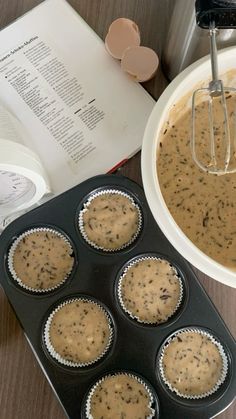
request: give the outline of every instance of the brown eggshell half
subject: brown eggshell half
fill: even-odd
[[[157,55],[155,51],[147,47],[142,47],[139,46],[135,47],[131,47],[126,50],[123,55],[121,62],[121,68],[131,76],[135,81],[139,82],[143,82],[148,80],[152,78],[155,74],[157,70],[159,64],[159,60]]]
[[[119,18],[114,21],[110,26],[107,35],[105,39],[105,44],[106,48],[110,55],[117,59],[121,59],[125,51],[129,47],[136,46],[140,46],[140,34],[139,29],[135,22],[129,19],[125,18]]]

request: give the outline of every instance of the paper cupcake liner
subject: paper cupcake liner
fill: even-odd
[[[148,256],[142,256],[137,258],[129,264],[127,266],[124,270],[118,281],[117,292],[119,302],[123,310],[133,319],[139,322],[140,323],[150,325],[159,325],[164,323],[168,321],[176,312],[180,306],[182,302],[183,298],[183,282],[177,270],[169,261],[165,259],[160,257]],[[171,314],[167,317],[167,319],[162,322],[158,322],[146,321],[141,319],[136,315],[135,315],[129,310],[126,307],[122,297],[122,283],[129,269],[135,265],[139,262],[144,260],[163,260],[169,263],[175,274],[174,276],[178,279],[180,287],[180,292],[178,301],[175,308]]]
[[[62,303],[55,309],[52,312],[47,320],[44,328],[43,337],[44,342],[47,349],[52,358],[54,359],[64,366],[76,368],[77,367],[84,367],[89,366],[95,363],[105,356],[111,345],[113,338],[113,329],[111,320],[110,316],[104,308],[98,303],[88,298],[74,298],[66,300]],[[98,357],[89,362],[75,362],[64,359],[54,348],[51,342],[50,337],[50,327],[54,316],[56,312],[58,312],[61,308],[70,303],[74,302],[76,301],[84,301],[89,302],[99,307],[102,312],[104,313],[106,318],[108,322],[109,331],[110,333],[108,342],[105,348]]]
[[[90,390],[88,395],[87,398],[85,406],[85,413],[86,419],[94,419],[94,418],[91,413],[91,400],[94,393],[99,385],[105,380],[110,377],[113,377],[121,375],[125,375],[129,377],[133,378],[143,385],[143,386],[147,392],[150,398],[150,400],[148,406],[151,412],[150,415],[148,415],[146,419],[152,419],[155,415],[157,413],[155,409],[153,409],[154,399],[153,393],[148,386],[140,377],[132,373],[129,373],[125,371],[119,371],[119,372],[107,374],[95,383]]]
[[[75,260],[71,268],[66,275],[63,280],[62,280],[57,284],[55,286],[43,289],[39,289],[31,287],[27,285],[20,279],[15,271],[14,266],[14,253],[17,247],[23,238],[33,233],[42,232],[40,231],[53,233],[63,239],[68,246],[72,255],[73,249],[69,241],[63,234],[52,228],[41,227],[39,228],[33,228],[28,230],[20,235],[14,242],[9,250],[7,264],[8,262],[8,268],[14,280],[23,288],[28,291],[41,294],[49,292],[54,290],[58,288],[63,284],[64,284],[68,277],[70,276],[74,266]]]
[[[142,214],[139,206],[134,200],[131,195],[127,193],[117,189],[104,189],[104,190],[97,192],[90,196],[84,205],[82,210],[79,212],[78,223],[79,229],[82,236],[87,243],[92,247],[99,250],[106,252],[116,252],[128,247],[134,242],[140,233],[142,227],[143,221]],[[137,229],[135,233],[128,242],[119,247],[113,249],[102,247],[90,240],[86,233],[84,229],[83,215],[87,210],[92,201],[99,196],[107,194],[115,194],[123,196],[127,198],[136,209],[138,214],[138,224]]]
[[[158,363],[160,374],[163,381],[170,390],[175,393],[179,396],[186,399],[192,400],[205,398],[211,395],[216,392],[225,380],[227,375],[228,369],[228,360],[225,352],[220,342],[213,337],[209,332],[199,328],[196,327],[192,328],[185,328],[178,331],[173,335],[167,339],[162,348]],[[222,359],[222,370],[221,375],[219,379],[213,387],[212,389],[207,392],[197,395],[191,395],[183,394],[176,388],[166,379],[164,370],[163,365],[163,361],[165,350],[172,341],[182,334],[187,333],[185,332],[197,333],[208,337],[211,341],[218,349]]]

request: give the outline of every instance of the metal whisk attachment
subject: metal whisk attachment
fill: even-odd
[[[190,142],[193,160],[204,171],[213,174],[221,175],[236,172],[236,141],[235,118],[235,113],[232,109],[232,103],[236,96],[236,89],[231,87],[224,87],[222,82],[218,77],[217,49],[216,42],[216,36],[217,30],[214,23],[210,24],[210,50],[212,78],[207,88],[202,88],[198,89],[193,93],[192,102],[192,130]],[[231,100],[231,111],[228,107],[229,100]]]

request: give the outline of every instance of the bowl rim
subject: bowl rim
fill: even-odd
[[[156,152],[159,140],[158,137],[160,131],[172,105],[186,93],[191,91],[196,83],[202,80],[202,77],[210,76],[210,60],[208,55],[195,62],[179,74],[166,88],[156,103],[151,113],[146,126],[143,138],[141,157],[141,168],[144,191],[147,199],[148,204],[157,223],[167,238],[179,253],[193,265],[205,274],[223,284],[236,288],[236,272],[225,267],[214,260],[201,251],[197,246],[192,243],[182,231],[173,218],[168,209],[161,192],[157,175],[156,166]],[[236,55],[236,47],[229,47],[218,52],[219,60],[219,70],[223,72],[232,68]]]

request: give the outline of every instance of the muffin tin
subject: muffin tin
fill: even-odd
[[[154,405],[157,405],[155,419],[192,419],[196,418],[207,419],[215,416],[230,405],[236,396],[236,344],[226,326],[187,262],[171,245],[162,233],[153,218],[141,187],[127,178],[110,175],[101,175],[88,180],[17,219],[4,230],[0,238],[0,282],[25,332],[27,338],[43,370],[69,418],[76,419],[85,417],[84,409],[86,397],[90,388],[103,376],[121,371],[137,374],[154,389]],[[195,400],[186,400],[171,392],[163,382],[158,367],[158,361],[163,343],[176,331],[185,327],[203,328],[221,342],[228,359],[228,370],[226,380],[215,393],[203,399]],[[44,325],[52,310],[65,299],[84,296],[99,301],[110,313],[114,327],[114,335],[111,347],[105,356],[93,365],[82,367],[67,367],[52,359],[45,346],[43,335]],[[121,274],[126,265],[139,256],[154,256],[166,259],[175,267],[183,282],[183,300],[175,313],[167,322],[157,325],[142,324],[131,318],[121,308],[117,294],[117,285]],[[69,279],[60,288],[41,294],[36,294],[20,287],[12,277],[7,264],[8,251],[16,238],[28,229],[42,227],[52,228],[66,235],[74,248],[75,265]],[[111,253],[92,248],[83,238],[78,227],[78,215],[89,196],[103,189],[118,189],[130,195],[140,207],[143,219],[142,228],[135,240],[126,248]]]

